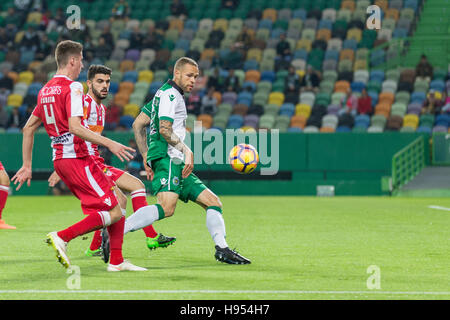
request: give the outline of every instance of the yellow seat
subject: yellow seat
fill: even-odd
[[[419,123],[419,118],[417,115],[413,114],[408,114],[404,116],[403,121],[403,126],[409,126],[414,128],[418,128],[417,127]]]
[[[23,101],[23,97],[21,95],[15,94],[10,94],[8,97],[7,101],[7,105],[15,107],[19,107],[21,106]]]
[[[285,98],[284,93],[280,92],[271,92],[269,95],[268,100],[268,104],[275,104],[281,106],[283,103]]]
[[[309,117],[311,113],[311,106],[307,104],[302,103],[296,105],[296,115],[300,116],[304,116],[306,119],[309,118]]]
[[[139,83],[141,81],[145,82],[150,83],[153,81],[154,75],[152,71],[150,70],[143,70],[138,73],[138,79]]]
[[[126,104],[124,107],[123,111],[123,115],[127,115],[131,116],[135,118],[140,112],[140,107],[136,104]]]
[[[23,82],[29,85],[33,82],[34,78],[34,76],[33,72],[29,71],[22,71],[24,72],[20,72],[19,75],[18,82]]]

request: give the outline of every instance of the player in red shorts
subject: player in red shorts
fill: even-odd
[[[43,122],[46,131],[50,138],[53,151],[53,161],[55,170],[66,185],[81,202],[82,211],[86,216],[83,220],[59,232],[50,232],[47,236],[47,243],[55,249],[58,260],[66,269],[71,265],[66,252],[68,242],[77,237],[92,231],[107,227],[110,238],[111,258],[106,271],[145,271],[145,268],[138,267],[123,259],[122,253],[123,235],[125,217],[118,203],[115,192],[117,188],[111,179],[105,176],[94,160],[89,155],[86,141],[105,146],[122,161],[132,158],[131,154],[134,150],[121,144],[92,132],[85,126],[83,118],[83,88],[81,83],[73,81],[78,77],[82,67],[82,44],[68,40],[59,43],[56,48],[55,55],[58,68],[56,74],[39,92],[36,107],[23,129],[23,143],[22,147],[23,163],[21,168],[11,180],[17,185],[17,191],[25,181],[29,187],[32,174],[32,156],[34,133]]]
[[[89,92],[84,97],[84,117],[90,130],[99,134],[102,134],[104,128],[106,107],[100,102],[107,97],[109,90],[110,78],[112,71],[110,68],[100,65],[91,65],[88,71],[88,78],[87,83]],[[134,212],[145,206],[149,206],[146,199],[146,192],[144,184],[139,179],[124,171],[114,167],[105,164],[104,159],[100,156],[97,145],[87,142],[89,153],[97,162],[97,164],[104,173],[113,180],[120,189],[131,193],[132,204]],[[146,242],[149,249],[155,249],[159,247],[166,247],[172,244],[177,238],[165,236],[156,232],[152,225],[143,229],[147,237]],[[86,251],[87,256],[101,255],[101,251],[100,247],[102,241],[101,230],[96,230],[90,246]],[[120,191],[116,194],[121,208],[126,210],[127,199],[125,195]],[[60,181],[58,176],[55,171],[49,178],[49,184],[51,187]]]
[[[2,218],[2,212],[4,208],[9,194],[9,190],[10,180],[8,175],[4,167],[0,161],[0,229],[16,229],[16,227],[6,224]]]

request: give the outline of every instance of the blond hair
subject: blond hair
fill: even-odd
[[[58,68],[62,68],[66,66],[69,60],[70,56],[81,54],[83,50],[83,45],[77,42],[69,40],[66,40],[59,42],[55,50],[55,57]]]

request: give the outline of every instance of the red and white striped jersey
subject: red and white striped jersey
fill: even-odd
[[[69,132],[69,117],[79,117],[83,118],[83,87],[81,83],[76,82],[65,76],[61,75],[55,75],[39,92],[37,100],[37,105],[33,111],[33,115],[41,119],[48,134],[51,140],[51,145],[53,149],[53,161],[56,160],[70,158],[80,158],[88,156],[88,152],[87,145],[84,140]],[[82,118],[82,125],[84,121]]]
[[[97,104],[95,100],[88,94],[84,96],[84,105],[83,103],[84,117],[86,123],[90,130],[101,135],[103,131],[105,123],[105,115],[106,109],[103,104]],[[88,151],[91,156],[100,157],[98,149],[98,145],[85,141],[88,147]]]

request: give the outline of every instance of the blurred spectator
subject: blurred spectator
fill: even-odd
[[[6,14],[4,21],[5,28],[15,33],[20,25],[21,19],[20,14],[17,13],[14,7],[9,7],[7,11],[7,16]]]
[[[136,150],[135,152],[130,152],[134,158],[128,162],[126,166],[126,170],[132,175],[138,178],[140,178],[140,172],[145,169],[144,168],[143,163],[143,159],[139,151],[136,143],[134,139],[130,139],[129,142],[129,147],[130,147]]]
[[[368,95],[366,90],[365,87],[362,91],[361,95],[358,99],[358,104],[357,108],[358,114],[362,114],[371,115],[373,114],[372,103],[371,97]]]
[[[156,31],[154,26],[149,26],[148,30],[145,34],[142,41],[142,49],[150,49],[157,50],[160,48],[162,41],[162,36],[157,32]]]
[[[122,111],[120,107],[116,104],[112,104],[107,107],[106,115],[105,116],[105,130],[107,131],[111,131],[115,130],[119,122]]]
[[[51,20],[52,14],[50,10],[46,10],[42,15],[40,24],[38,29],[45,32],[47,29]]]
[[[7,128],[21,128],[23,127],[25,123],[25,119],[23,115],[20,114],[19,109],[18,107],[13,107],[7,123]]]
[[[131,34],[130,38],[130,42],[129,49],[136,49],[140,50],[142,49],[143,39],[144,39],[143,35],[140,30],[138,26],[136,26],[133,28],[133,32]]]
[[[444,101],[444,106],[442,108],[441,113],[447,112],[445,113],[450,113],[450,89],[446,94],[444,91],[444,95],[445,99],[443,99]]]
[[[243,64],[242,58],[243,59],[242,55],[240,51],[236,45],[232,45],[229,53],[224,59],[223,63],[224,65],[223,67],[226,69],[240,69]]]
[[[299,94],[300,86],[300,78],[295,69],[294,66],[290,65],[288,70],[288,74],[285,79],[285,86],[286,90],[290,90],[297,91]]]
[[[0,70],[4,75],[0,80],[0,93],[2,89],[6,90],[2,92],[3,94],[10,95],[8,94],[12,91],[14,84],[13,80],[9,77],[7,75],[9,71],[5,66],[2,70]]]
[[[36,51],[35,58],[36,61],[42,61],[48,56],[52,53],[54,43],[48,38],[47,34],[44,34],[41,36],[41,40],[40,40]]]
[[[48,25],[46,31],[48,33],[55,31],[58,32],[62,32],[62,31],[66,24],[66,17],[64,12],[62,8],[60,7],[59,7],[56,12],[54,16],[50,16],[49,19]]]
[[[287,88],[286,86],[284,93],[285,97],[284,102],[287,103],[293,103],[295,106],[299,101],[299,90],[297,90],[295,86],[288,86]]]
[[[306,72],[302,79],[301,84],[301,90],[302,92],[311,91],[316,92],[318,91],[318,87],[320,83],[320,79],[319,77],[313,69],[311,65],[308,65],[307,68]]]
[[[94,53],[95,57],[103,60],[104,61],[108,60],[110,56],[112,51],[112,47],[108,44],[103,36],[101,36],[98,41],[98,46],[94,49]]]
[[[292,55],[290,44],[286,39],[286,33],[281,33],[279,39],[280,39],[276,46],[276,52],[277,54],[276,61],[280,63],[286,61],[286,62],[290,62]]]
[[[6,109],[6,107],[1,104],[0,105],[0,128],[6,128],[8,121],[9,118],[8,113]]]
[[[234,69],[230,69],[228,73],[228,75],[224,80],[224,87],[226,88],[230,88],[235,92],[239,92],[240,90],[239,78],[235,75]]]
[[[189,15],[185,6],[182,2],[181,0],[173,0],[170,6],[171,18],[178,18],[184,20]]]
[[[114,40],[114,38],[110,30],[111,30],[110,26],[108,25],[106,25],[102,31],[103,32],[99,35],[104,38],[106,43],[107,44],[112,47],[116,46],[115,45]]]
[[[357,113],[358,104],[358,100],[357,96],[352,93],[351,89],[347,90],[347,95],[342,98],[341,103],[341,109],[340,109],[338,114],[341,115],[346,114],[350,114],[354,117]]]
[[[207,96],[206,94],[202,99],[202,103],[200,111],[201,114],[208,114],[212,116],[217,112],[217,100],[214,96],[215,89],[216,88],[212,87],[208,90]]]
[[[196,88],[192,90],[187,100],[186,109],[187,107],[187,112],[190,114],[198,115],[200,114],[201,100],[200,94]]]
[[[239,0],[222,0],[222,8],[226,9],[235,10],[239,4]]]
[[[208,80],[208,76],[204,74],[203,70],[201,68],[199,71],[199,75],[196,80],[195,83],[194,87],[198,89],[200,91],[206,88],[207,86]]]
[[[426,55],[422,55],[420,60],[416,67],[416,78],[423,80],[425,80],[429,82],[432,78],[433,76],[433,68],[432,66],[427,59]]]
[[[225,35],[222,29],[215,29],[217,30],[212,30],[209,35],[209,37],[205,44],[205,48],[212,48],[216,49],[220,47],[221,42],[223,39]]]
[[[241,30],[241,31],[237,37],[235,42],[245,50],[247,51],[250,48],[253,41],[253,37],[252,36],[248,30],[247,26],[244,25]]]
[[[80,23],[79,29],[74,29],[70,31],[70,36],[71,40],[83,43],[86,41],[87,37],[89,37],[90,33],[90,31],[89,26],[87,26],[85,18],[81,18]]]
[[[6,51],[12,40],[10,34],[6,32],[5,28],[0,27],[0,51]]]
[[[212,87],[216,88],[216,90],[222,92],[223,90],[223,80],[220,76],[219,68],[215,68],[214,70],[214,74],[208,78],[208,82],[207,85],[208,89]]]
[[[123,19],[127,20],[130,13],[130,9],[128,4],[129,3],[124,0],[119,0],[119,1],[115,3],[114,7],[112,9],[112,17],[111,17],[113,20],[118,19]]]
[[[29,26],[27,30],[24,34],[22,39],[20,43],[20,48],[21,52],[28,51],[32,51],[36,52],[41,40],[40,40],[38,35],[32,26]]]
[[[422,110],[422,114],[432,114],[436,115],[441,113],[441,110],[444,105],[444,101],[442,101],[440,93],[435,92],[435,90],[431,89],[428,94],[427,98],[424,102]],[[439,96],[436,95],[439,94]]]

